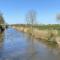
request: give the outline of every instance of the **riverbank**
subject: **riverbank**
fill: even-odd
[[[27,33],[31,35],[35,38],[41,40],[42,40],[49,43],[50,44],[58,44],[59,47],[60,45],[60,38],[58,30],[47,30],[49,29],[42,30],[35,28],[34,27],[33,32],[32,34],[31,28],[23,27],[17,27],[13,26],[12,28],[16,29],[17,31],[21,31],[25,33]]]

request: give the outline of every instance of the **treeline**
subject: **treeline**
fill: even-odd
[[[45,25],[37,24],[39,25],[34,25],[33,28],[44,29],[56,29],[60,30],[60,24],[51,24]],[[14,26],[19,27],[17,26],[22,27],[20,26],[25,27],[31,27],[32,25],[27,24],[29,25],[25,24],[14,24],[10,26]]]
[[[47,25],[36,25],[35,28],[42,29],[55,29],[60,30],[60,24],[49,24]]]

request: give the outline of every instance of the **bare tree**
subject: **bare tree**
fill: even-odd
[[[60,13],[56,15],[56,18],[59,23],[60,20]]]
[[[36,25],[36,11],[32,10],[31,10],[27,13],[26,18],[27,25],[31,28],[30,29],[33,37],[33,28],[34,30],[33,26]]]
[[[27,24],[33,25],[36,24],[36,12],[33,10],[31,10],[27,13],[26,18]]]

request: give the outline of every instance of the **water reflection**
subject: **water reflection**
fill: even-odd
[[[32,38],[29,34],[28,36],[26,35],[27,36],[26,39],[28,43],[29,41],[29,44],[27,48],[28,52],[28,56],[29,54],[31,57],[34,52],[33,48],[34,49],[32,42],[33,42],[33,39]],[[29,58],[30,58],[30,57],[29,56]]]
[[[0,59],[2,57],[3,51],[3,45],[4,37],[4,33],[0,33]]]

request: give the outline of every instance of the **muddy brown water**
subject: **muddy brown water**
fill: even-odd
[[[7,29],[4,33],[3,36],[0,36],[0,60],[60,60],[60,49],[53,48],[49,47],[45,44],[39,41],[34,39],[32,44],[32,40],[31,37],[26,34],[22,32],[19,32],[11,28]]]

